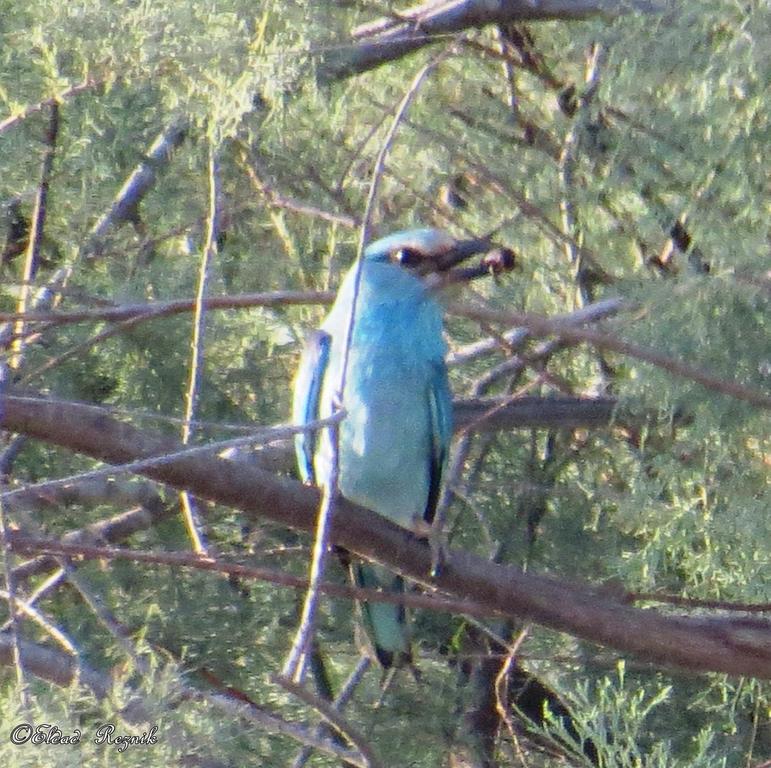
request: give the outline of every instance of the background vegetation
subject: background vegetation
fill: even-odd
[[[470,344],[501,330],[452,314],[447,321],[455,396],[505,395],[542,397],[543,426],[464,434],[457,442],[446,520],[452,544],[503,563],[624,592],[661,612],[719,613],[713,605],[661,606],[655,595],[759,605],[771,600],[769,242],[768,166],[771,11],[764,0],[670,1],[651,13],[621,13],[497,23],[429,36],[431,44],[350,77],[345,69],[368,37],[353,30],[390,12],[378,3],[358,2],[28,2],[0,2],[0,245],[0,300],[3,380],[27,391],[103,406],[142,429],[180,436],[185,415],[194,417],[193,441],[230,438],[287,419],[291,379],[303,338],[324,317],[324,300],[308,292],[334,290],[353,258],[377,155],[407,86],[426,63],[443,54],[416,91],[385,161],[371,224],[376,233],[429,224],[461,236],[489,233],[518,254],[517,272],[477,283],[452,298],[498,309],[556,316],[619,301],[620,310],[595,315],[604,333],[662,353],[752,395],[736,397],[618,352],[527,336],[474,355]],[[0,756],[4,765],[292,765],[299,743],[271,717],[313,725],[318,714],[274,682],[291,643],[301,594],[258,580],[163,565],[110,560],[49,562],[23,573],[22,558],[5,550],[6,574],[16,566],[15,600],[36,597],[37,624],[22,613],[3,635],[54,654],[37,677],[3,655]],[[383,766],[491,765],[718,766],[757,768],[771,764],[771,688],[758,678],[678,672],[524,621],[477,622],[455,613],[414,612],[418,680],[401,671],[384,694],[374,665],[365,672],[344,714]],[[136,516],[132,534],[97,538],[148,551],[191,549],[177,491],[120,473],[36,488],[35,484],[102,466],[71,451],[4,432],[0,468],[8,495],[2,528],[55,538],[121,514]],[[194,500],[210,553],[219,559],[305,575],[311,538],[272,523],[248,524],[237,509]],[[204,273],[207,297],[293,290],[309,293],[303,301],[204,312],[196,394],[190,397],[193,312],[24,323],[9,313],[109,309],[196,296]],[[323,599],[316,636],[336,693],[360,660],[351,601]],[[614,418],[569,429],[548,424],[549,405],[556,397],[615,398]],[[16,746],[8,739],[11,723],[48,723],[87,734],[78,746]],[[118,751],[87,738],[104,720],[133,735],[158,725],[157,743]],[[527,717],[524,703],[493,685],[500,672],[550,691],[549,706]],[[60,685],[50,672],[73,655],[112,692],[99,696],[99,685]],[[292,475],[291,462],[279,450],[273,470]],[[344,584],[344,574],[330,561],[327,578]],[[518,646],[514,658],[489,633]],[[315,752],[313,764],[340,764]],[[572,715],[561,720],[556,696]],[[238,714],[243,697],[255,705]]]

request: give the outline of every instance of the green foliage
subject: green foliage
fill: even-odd
[[[417,225],[443,226],[458,235],[490,232],[519,254],[519,271],[471,288],[500,310],[566,313],[589,301],[620,295],[635,307],[603,322],[603,330],[759,392],[769,393],[771,350],[769,322],[767,166],[771,12],[763,0],[678,3],[661,15],[537,23],[508,30],[515,79],[508,80],[499,53],[506,30],[475,29],[421,86],[390,150],[371,222],[378,234]],[[209,271],[208,294],[335,288],[354,256],[359,233],[346,222],[363,215],[374,163],[405,87],[437,48],[417,52],[351,79],[321,84],[315,77],[324,58],[356,46],[350,29],[379,16],[377,4],[219,0],[215,3],[129,1],[62,3],[0,1],[0,118],[24,117],[0,133],[0,206],[17,197],[29,218],[39,182],[49,98],[62,101],[37,285],[45,285],[60,267],[72,269],[59,301],[62,309],[171,300],[195,295],[209,212],[208,161],[210,149],[218,156],[222,239]],[[522,430],[472,437],[459,492],[448,515],[452,545],[578,582],[620,581],[629,591],[767,604],[771,590],[771,496],[768,412],[636,359],[583,346],[562,348],[539,361],[539,339],[528,339],[517,352],[537,358],[516,377],[498,378],[485,394],[614,393],[620,400],[618,423],[603,429]],[[74,588],[62,587],[41,601],[40,610],[69,637],[86,663],[118,681],[110,701],[30,678],[30,709],[22,707],[12,667],[2,672],[0,762],[4,765],[161,765],[214,756],[225,765],[289,765],[296,743],[180,691],[231,686],[280,716],[315,725],[316,717],[270,681],[281,668],[297,622],[298,595],[273,585],[164,566],[107,562],[76,565],[82,581],[124,625],[150,670],[139,671],[119,641]],[[771,693],[767,683],[653,669],[543,628],[530,627],[519,658],[569,702],[580,736],[598,746],[601,766],[719,768],[759,765],[771,758]],[[101,321],[42,327],[16,372],[23,386],[134,413],[138,426],[178,435],[189,379],[192,320],[189,313],[142,321],[100,338],[115,325]],[[382,698],[377,673],[370,670],[346,713],[387,765],[444,766],[457,745],[471,743],[463,716],[477,704],[468,674],[482,655],[462,617],[419,613],[414,621],[420,683],[401,672]],[[203,422],[195,438],[232,437],[230,426],[286,422],[291,379],[302,338],[324,315],[321,305],[208,311],[196,418]],[[203,506],[210,544],[221,557],[304,575],[309,557],[308,539],[267,524],[247,530],[234,510]],[[159,727],[158,743],[116,755],[84,738],[79,748],[18,748],[8,742],[6,724],[30,721],[87,732],[110,718],[125,731],[141,733],[148,723],[126,723],[119,709],[135,696]],[[93,254],[83,251],[89,234],[158,135],[179,118],[187,122],[185,141],[172,153],[131,218],[114,224]],[[31,514],[8,508],[11,523],[56,536],[126,510],[110,501],[43,499]],[[357,663],[351,607],[346,601],[324,600],[317,633],[336,691]],[[30,440],[8,472],[13,487],[92,469],[92,461]],[[528,739],[518,747],[503,728],[492,750],[499,766],[555,764]],[[128,546],[153,550],[190,548],[178,517],[129,538]],[[584,89],[587,49],[603,46],[597,93],[576,116],[563,108],[567,88]],[[457,396],[469,395],[506,355],[500,350],[450,371]],[[16,309],[24,256],[0,262],[0,311]],[[453,350],[490,331],[453,317],[447,323]],[[560,154],[572,135],[576,149],[570,186],[560,174]],[[457,182],[466,207],[450,209],[439,199],[442,187]],[[44,630],[23,620],[23,638],[56,646]],[[562,743],[571,739],[560,719],[546,717],[545,731]],[[669,240],[676,221],[687,231],[688,247],[679,251]],[[572,239],[583,248],[581,272],[565,248]],[[561,203],[570,198],[576,227],[565,226]],[[328,578],[343,581],[344,573],[331,561]],[[19,585],[26,596],[45,577]],[[338,764],[332,757],[313,757],[315,765]],[[0,248],[8,226],[0,209]]]

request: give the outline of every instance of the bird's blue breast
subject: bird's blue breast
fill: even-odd
[[[432,378],[445,355],[441,309],[419,280],[401,267],[389,264],[364,262],[362,269],[356,319],[349,357],[343,402],[347,415],[340,427],[339,486],[344,496],[407,527],[423,515],[429,493],[432,439],[428,401]],[[333,393],[339,382],[346,328],[353,292],[353,274],[352,270],[341,287],[336,303],[322,327],[332,338],[329,362],[321,395],[321,418],[330,415]],[[331,447],[324,436],[315,459],[316,476],[320,478],[328,476]]]

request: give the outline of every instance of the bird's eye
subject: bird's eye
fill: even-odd
[[[417,266],[423,259],[422,254],[417,250],[409,248],[402,248],[392,254],[392,260],[400,265],[408,268]]]

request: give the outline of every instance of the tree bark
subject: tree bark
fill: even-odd
[[[771,679],[771,621],[747,617],[693,617],[664,614],[623,604],[610,593],[578,583],[568,575],[565,580],[497,565],[465,551],[452,550],[439,578],[430,579],[432,554],[424,541],[372,512],[340,499],[336,506],[330,540],[366,558],[372,559],[439,591],[478,603],[493,614],[529,620],[662,666],[675,666],[702,672],[711,671]],[[320,494],[315,489],[249,465],[198,452],[168,456],[183,447],[176,441],[155,433],[143,432],[107,416],[101,409],[85,405],[0,396],[0,426],[116,465],[163,455],[162,462],[142,468],[142,475],[209,500],[240,509],[251,519],[267,520],[309,532],[314,529]]]

